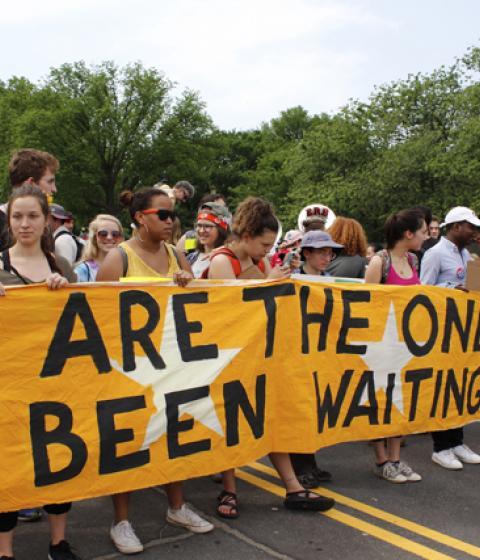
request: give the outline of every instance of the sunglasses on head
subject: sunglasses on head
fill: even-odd
[[[108,238],[109,234],[113,239],[118,239],[121,237],[121,233],[118,231],[99,230],[98,232],[97,230],[97,236],[103,239],[104,239]]]
[[[141,212],[145,215],[154,214],[156,214],[161,221],[165,221],[170,218],[173,222],[176,218],[176,214],[174,211],[166,209],[148,209]]]

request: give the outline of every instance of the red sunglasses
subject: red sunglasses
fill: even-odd
[[[176,214],[174,211],[165,209],[151,209],[144,210],[143,209],[142,214],[147,215],[152,214],[156,214],[161,221],[166,221],[167,219],[171,219],[173,223],[176,218]]]

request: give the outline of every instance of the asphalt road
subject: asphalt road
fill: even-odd
[[[431,440],[429,435],[409,436],[401,456],[424,476],[421,482],[395,485],[376,478],[372,473],[373,453],[366,443],[352,443],[321,450],[317,456],[322,467],[331,471],[335,479],[320,490],[337,499],[337,506],[327,514],[290,512],[283,507],[282,498],[284,492],[267,458],[238,470],[239,484],[240,516],[237,520],[225,522],[214,515],[215,499],[220,487],[208,478],[185,482],[186,500],[216,525],[215,531],[206,535],[197,535],[165,524],[166,500],[160,487],[134,493],[131,520],[146,547],[145,553],[137,557],[147,560],[160,559],[218,560],[317,559],[391,559],[408,560],[418,558],[437,560],[480,558],[480,465],[466,465],[462,472],[449,472],[431,462]],[[69,539],[84,560],[101,560],[129,558],[115,551],[108,534],[112,511],[110,499],[106,497],[76,503],[70,516]],[[34,524],[21,523],[16,531],[15,550],[17,560],[47,558],[48,529],[46,519]],[[465,442],[475,450],[480,451],[480,423],[475,423],[465,428]]]

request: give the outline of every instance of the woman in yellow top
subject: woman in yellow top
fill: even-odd
[[[131,218],[135,227],[135,233],[133,237],[109,252],[102,263],[97,275],[96,281],[117,281],[122,277],[172,277],[179,285],[184,286],[192,279],[190,267],[184,255],[177,255],[172,247],[166,242],[170,237],[175,217],[169,197],[162,191],[152,188],[144,188],[134,193],[129,191],[123,192],[120,196],[121,203],[129,208]],[[131,554],[143,551],[143,545],[136,535],[128,519],[130,493],[122,493],[113,496],[115,518],[110,531],[110,535],[117,549],[124,554]],[[167,514],[167,521],[184,527],[195,533],[205,533],[213,530],[213,525],[200,517],[184,503],[181,482],[166,484],[169,506]]]
[[[118,248],[109,252],[102,265],[97,275],[97,281],[116,281],[123,277],[167,277],[172,278],[180,285],[185,285],[192,278],[190,266],[184,256],[175,254],[173,247],[166,242],[171,234],[175,217],[171,202],[167,194],[160,190],[152,188],[144,188],[135,192],[125,191],[120,194],[120,202],[129,209],[131,218],[135,228],[135,234],[131,239],[120,244]]]

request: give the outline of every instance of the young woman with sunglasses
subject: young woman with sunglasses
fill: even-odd
[[[172,203],[167,194],[156,188],[143,188],[136,192],[124,191],[120,196],[121,203],[129,209],[134,228],[134,234],[131,239],[120,244],[118,248],[110,251],[105,258],[97,275],[97,281],[115,281],[124,276],[133,277],[171,277],[180,285],[186,285],[192,278],[190,266],[184,256],[177,253],[173,247],[167,242],[171,235],[176,214],[172,208]],[[125,261],[127,266],[125,271]]]
[[[130,216],[135,227],[133,237],[108,253],[100,267],[97,276],[97,281],[117,281],[122,277],[171,277],[180,285],[185,286],[192,278],[190,267],[184,255],[178,254],[173,247],[166,242],[170,238],[175,217],[171,202],[167,194],[155,188],[144,188],[134,193],[129,191],[123,192],[120,196],[121,203],[129,208]],[[110,531],[111,538],[118,550],[125,554],[133,554],[143,551],[143,546],[128,519],[130,493],[122,493],[113,496],[115,518]],[[213,525],[200,517],[184,503],[181,481],[165,485],[169,506],[167,514],[167,521],[173,524],[182,526],[195,533],[205,533],[214,529]]]
[[[78,282],[95,282],[99,268],[106,256],[112,249],[116,248],[123,239],[123,231],[121,222],[116,217],[106,214],[98,214],[89,225],[88,240],[82,259],[75,269]]]
[[[20,285],[41,283],[45,282],[48,289],[59,289],[69,284],[64,275],[69,266],[65,259],[56,258],[51,250],[52,242],[48,226],[49,208],[46,195],[35,186],[26,184],[15,189],[9,201],[7,218],[10,238],[14,240],[13,246],[1,253],[0,266],[0,278],[4,285]],[[79,560],[78,556],[73,552],[65,539],[68,513],[72,503],[46,505],[44,509],[48,513],[51,538],[48,556],[51,560]],[[18,520],[18,511],[0,513],[0,559],[13,560],[13,534]],[[4,290],[0,289],[0,296],[8,297]]]
[[[291,271],[279,267],[271,268],[267,256],[276,241],[279,223],[269,203],[259,198],[249,197],[239,205],[234,215],[232,228],[233,240],[227,247],[220,248],[212,253],[210,266],[207,272],[209,279],[228,279],[241,278],[245,279],[266,278],[279,279],[288,277]],[[270,459],[279,474],[286,489],[285,507],[289,509],[325,511],[334,506],[334,500],[319,495],[304,488],[297,479],[288,453],[270,453]],[[238,507],[236,491],[235,472],[233,468],[222,473],[224,489],[218,497],[217,512],[219,516],[232,519],[238,517]]]

